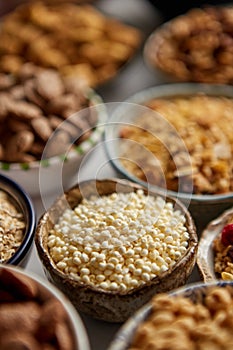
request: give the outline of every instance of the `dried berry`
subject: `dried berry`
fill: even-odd
[[[221,241],[224,245],[228,246],[229,245],[233,245],[233,224],[231,223],[232,224],[228,224],[225,226],[224,227],[222,231],[221,237]]]

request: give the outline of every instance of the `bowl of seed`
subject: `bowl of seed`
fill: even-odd
[[[196,260],[197,242],[196,228],[188,211],[179,201],[169,197],[164,198],[153,192],[149,192],[146,188],[126,180],[114,179],[82,181],[63,194],[40,219],[36,232],[35,240],[38,253],[48,279],[64,292],[79,311],[83,312],[95,318],[111,322],[123,322],[135,311],[149,300],[156,292],[164,292],[184,284],[192,271]]]

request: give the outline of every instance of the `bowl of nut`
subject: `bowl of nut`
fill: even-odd
[[[173,83],[149,88],[136,94],[122,103],[111,115],[105,128],[105,146],[108,157],[115,168],[125,177],[144,186],[148,184],[156,190],[180,199],[189,209],[200,232],[214,218],[233,205],[232,168],[232,160],[233,141],[231,132],[233,105],[233,88],[229,85],[222,85],[191,83]]]
[[[203,232],[200,239],[199,243],[197,259],[197,265],[204,281],[206,282],[217,279],[228,280],[233,280],[233,257],[232,253],[233,239],[232,241],[233,233],[233,210],[231,207],[218,217],[211,221],[207,226]]]
[[[36,350],[48,348],[52,350],[81,350],[89,350],[90,348],[86,332],[80,317],[72,305],[64,295],[52,285],[39,277],[19,268],[0,265],[0,293],[1,297],[0,308],[0,349],[34,349]]]
[[[111,322],[123,322],[156,293],[167,291],[184,284],[193,269],[196,260],[197,242],[197,237],[194,223],[188,211],[180,202],[171,198],[164,198],[154,193],[149,193],[146,188],[125,180],[115,179],[90,180],[79,183],[61,196],[41,218],[37,227],[35,240],[38,253],[48,279],[64,292],[78,310],[95,318]]]
[[[36,222],[35,211],[31,199],[21,187],[17,183],[6,177],[0,174],[0,263],[4,264],[25,266],[30,256],[31,249],[33,244]]]
[[[101,98],[92,89],[80,87],[80,82],[76,79],[63,79],[56,70],[41,68],[29,62],[21,66],[18,76],[2,73],[0,75],[0,100],[1,104],[0,121],[0,172],[18,182],[31,195],[37,195],[58,190],[59,186],[67,186],[71,184],[76,174],[80,163],[83,157],[102,138],[103,124],[106,119],[106,112]]]
[[[142,42],[142,35],[140,30],[108,16],[89,4],[78,4],[74,2],[60,1],[30,1],[16,8],[2,19],[0,34],[0,71],[17,75],[24,63],[31,62],[41,67],[55,69],[64,76],[68,77],[72,76],[80,81],[85,85],[95,88],[116,76],[119,71],[135,54]]]
[[[186,81],[221,84],[233,84],[232,51],[231,49],[233,41],[231,31],[233,23],[233,6],[212,6],[210,5],[202,8],[194,8],[182,15],[176,17],[165,23],[154,31],[147,40],[144,49],[144,58],[149,67],[159,73],[167,79],[174,79],[174,81]]]
[[[153,297],[150,303],[142,308],[124,324],[107,350],[135,350],[145,348],[156,350],[163,349],[177,350],[196,349],[231,349],[233,345],[232,340],[232,324],[233,320],[232,316],[233,296],[233,282],[219,281],[218,282],[200,283],[196,283],[176,290],[166,294],[159,294]]]

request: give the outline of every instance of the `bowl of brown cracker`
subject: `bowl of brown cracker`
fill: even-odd
[[[61,77],[60,73],[53,69],[47,69],[36,66],[31,63],[27,63],[22,66],[18,76],[6,73],[0,73],[0,100],[1,104],[0,119],[0,172],[19,182],[27,192],[33,195],[59,190],[59,186],[68,186],[72,181],[83,157],[102,137],[103,124],[106,119],[106,113],[102,100],[92,89],[80,87],[79,80]]]
[[[133,181],[150,187],[156,190],[180,199],[190,210],[200,233],[207,224],[225,210],[233,205],[232,160],[233,141],[232,134],[233,88],[229,85],[222,85],[191,83],[174,83],[152,87],[137,93],[122,103],[109,119],[105,131],[105,144],[107,153],[110,160],[119,173]]]
[[[36,224],[36,216],[32,201],[25,191],[15,182],[9,178],[0,174],[0,263],[4,264],[25,266],[30,256],[33,243],[34,235]]]

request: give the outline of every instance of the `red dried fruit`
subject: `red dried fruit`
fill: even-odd
[[[233,245],[233,223],[225,225],[222,231],[221,237],[221,241],[225,246],[232,245]]]

